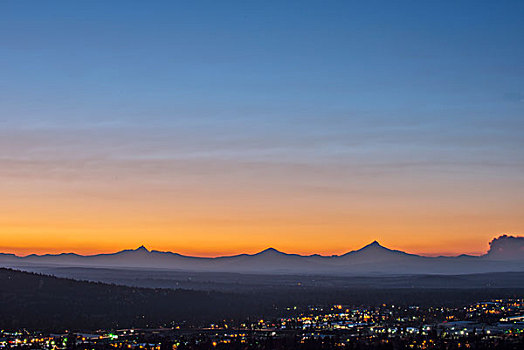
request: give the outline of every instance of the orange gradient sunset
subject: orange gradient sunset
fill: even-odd
[[[485,254],[490,240],[502,234],[521,235],[524,231],[524,47],[522,43],[522,19],[513,11],[499,13],[478,7],[465,9],[451,4],[431,9],[384,3],[384,13],[361,5],[338,4],[333,7],[286,2],[265,8],[262,3],[212,4],[209,12],[196,5],[161,2],[155,4],[98,2],[78,8],[67,2],[58,7],[12,2],[0,5],[1,50],[0,151],[0,252],[22,255],[69,252],[92,254],[139,247],[208,257],[257,252],[270,246],[288,253],[332,255],[357,249],[375,240],[390,248],[425,255]]]
[[[96,129],[86,138],[54,135],[49,131],[16,130],[2,133],[2,148],[17,158],[2,160],[1,251],[21,254],[74,251],[81,253],[105,252],[145,245],[149,248],[205,256],[225,255],[242,252],[253,252],[272,246],[287,252],[337,254],[358,248],[376,239],[390,247],[418,253],[438,254],[483,253],[489,248],[487,244],[495,235],[522,231],[523,227],[521,182],[518,174],[501,174],[498,167],[480,168],[474,173],[461,164],[446,165],[421,162],[402,166],[376,163],[375,157],[394,156],[396,150],[384,149],[366,152],[367,159],[354,147],[356,154],[328,155],[324,158],[308,159],[308,144],[282,150],[261,140],[256,148],[236,151],[218,141],[212,145],[190,144],[185,151],[177,151],[182,145],[168,139],[167,134],[178,132],[175,128],[157,136],[171,156],[124,155],[136,147],[141,154],[153,140],[137,131],[129,144],[114,144],[123,133],[120,129],[100,135]],[[236,152],[234,157],[223,154]]]

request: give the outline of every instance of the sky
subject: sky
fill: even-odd
[[[0,2],[0,251],[20,254],[57,252],[100,253],[140,246],[202,256],[212,256],[259,251],[270,246],[291,253],[340,254],[377,240],[387,247],[429,255],[486,252],[490,239],[501,234],[523,234],[524,222],[524,1],[23,1],[4,0]]]

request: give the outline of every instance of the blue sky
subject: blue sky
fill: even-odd
[[[70,196],[72,189],[92,188],[94,183],[121,176],[124,169],[114,164],[130,161],[135,165],[125,171],[138,188],[151,181],[169,186],[196,186],[190,178],[197,175],[200,186],[229,190],[234,183],[247,188],[238,190],[248,197],[252,187],[275,188],[303,185],[295,194],[308,193],[321,202],[331,200],[332,192],[337,192],[336,208],[343,214],[348,193],[358,192],[355,202],[374,195],[420,193],[413,205],[430,195],[435,204],[447,206],[462,198],[455,213],[470,218],[484,217],[490,207],[466,211],[467,201],[485,198],[506,225],[490,223],[482,237],[495,230],[519,231],[524,225],[513,210],[522,209],[524,157],[524,3],[520,1],[188,1],[1,1],[0,6],[0,163],[4,164],[0,177],[12,186],[24,180],[22,193],[32,195],[36,174],[51,178],[54,196]],[[144,171],[153,161],[159,169]],[[254,207],[267,205],[255,202]]]

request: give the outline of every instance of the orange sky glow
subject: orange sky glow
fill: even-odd
[[[131,171],[117,179],[103,172],[87,177],[71,180],[58,173],[50,178],[36,178],[20,170],[19,176],[6,177],[0,184],[3,196],[0,209],[3,214],[0,220],[0,251],[19,254],[73,252],[89,254],[129,249],[144,245],[151,249],[201,256],[215,256],[257,252],[271,246],[288,253],[331,255],[357,249],[374,240],[389,248],[428,255],[472,253],[481,254],[487,251],[489,241],[497,235],[522,231],[524,223],[517,203],[521,202],[504,183],[492,190],[476,194],[467,187],[450,189],[445,181],[426,187],[414,179],[410,185],[418,188],[410,190],[392,175],[372,188],[363,187],[367,182],[359,181],[360,191],[353,191],[351,180],[337,179],[338,190],[310,187],[300,183],[315,175],[305,173],[276,185],[269,172],[259,178],[244,177],[237,174],[235,180],[214,175],[207,183],[195,184],[191,178],[165,179],[169,172],[144,178]],[[498,193],[503,190],[506,194],[503,199]]]
[[[243,1],[239,2],[117,1],[65,1],[56,6],[44,1],[0,1],[0,34],[0,92],[0,252],[20,254],[74,252],[85,254],[109,252],[139,247],[202,256],[214,256],[256,252],[271,247],[290,253],[331,255],[349,252],[376,240],[388,248],[429,255],[484,254],[493,238],[503,234],[524,235],[524,59],[522,2],[465,5],[461,2],[383,2],[378,11],[375,2]]]

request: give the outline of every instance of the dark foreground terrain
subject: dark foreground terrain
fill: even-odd
[[[521,298],[524,294],[524,288],[353,288],[301,286],[274,286],[269,290],[265,289],[234,292],[202,291],[177,289],[145,288],[121,286],[92,282],[86,282],[0,268],[0,328],[7,329],[19,328],[44,330],[87,329],[172,326],[175,322],[183,322],[196,326],[219,320],[240,320],[248,318],[270,318],[298,312],[309,305],[331,305],[335,304],[376,306],[384,304],[431,306],[461,306],[481,300],[509,298]]]

